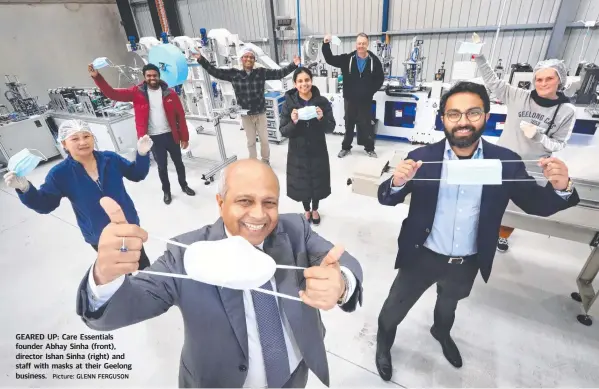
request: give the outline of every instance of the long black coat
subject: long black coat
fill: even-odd
[[[297,89],[290,90],[286,93],[280,120],[280,130],[283,136],[289,138],[287,162],[287,196],[296,201],[322,200],[331,194],[329,157],[326,142],[325,132],[332,132],[336,124],[333,115],[331,104],[326,98],[321,96],[317,87],[312,86],[312,98],[306,105],[320,107],[323,112],[323,117],[320,121],[316,118],[308,121],[299,120],[295,125],[291,119],[291,112],[295,109],[302,109],[306,104],[299,96]]]

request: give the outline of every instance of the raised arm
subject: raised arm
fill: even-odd
[[[48,174],[43,184],[37,190],[26,178],[18,179],[24,183],[17,187],[12,185],[9,181],[11,177],[7,177],[7,184],[15,188],[21,202],[29,208],[41,214],[47,214],[55,210],[60,204],[63,194],[56,182],[53,169]]]
[[[322,53],[325,60],[327,64],[328,64],[335,67],[340,68],[343,66],[343,55],[333,55],[332,50],[331,52],[330,42],[329,42],[325,40],[325,41],[322,46]]]
[[[139,182],[145,179],[149,173],[150,163],[150,159],[147,150],[140,150],[139,146],[136,154],[136,158],[134,162],[128,160],[113,152],[107,151],[103,152],[118,164],[119,169],[124,177],[133,182]],[[140,141],[144,140],[146,138],[141,138]]]
[[[81,282],[77,297],[77,313],[90,328],[102,331],[113,330],[137,323],[160,315],[178,302],[179,296],[179,279],[142,273],[132,276],[126,275],[137,269],[143,242],[147,241],[147,233],[136,225],[127,224],[125,216],[119,205],[112,199],[106,197],[101,200],[101,204],[112,222],[103,229],[98,246],[98,258]],[[182,248],[170,245],[162,257],[152,264],[148,270],[160,272],[185,274],[182,261],[183,255]],[[122,252],[118,249],[124,243],[129,251]]]
[[[345,250],[339,258],[339,264],[340,270],[348,283],[347,287],[348,289],[344,301],[340,304],[340,308],[346,312],[354,312],[358,305],[362,305],[362,293],[363,271],[359,261]],[[321,266],[323,261],[333,250],[334,245],[313,231],[303,216],[299,216],[299,220],[303,223],[304,236],[310,264],[310,266]]]
[[[292,63],[287,66],[283,68],[279,69],[265,69],[265,79],[268,80],[279,80],[283,78],[292,72],[299,67],[294,63]],[[299,58],[298,61],[299,63]]]
[[[482,76],[485,86],[490,89],[495,96],[504,103],[507,104],[519,98],[523,98],[528,92],[520,88],[513,87],[503,80],[499,79],[487,61],[484,55],[477,55],[475,59]]]
[[[132,102],[135,95],[136,86],[129,88],[120,88],[116,89],[111,87],[108,83],[98,71],[94,69],[93,65],[89,64],[88,67],[88,71],[97,86],[106,97],[112,100],[126,102]]]
[[[207,60],[203,57],[199,57],[197,61],[207,72],[207,73],[216,78],[225,81],[232,81],[236,73],[236,69],[219,69],[214,66]]]

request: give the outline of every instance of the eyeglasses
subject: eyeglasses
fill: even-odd
[[[464,113],[456,110],[452,110],[445,113],[444,115],[449,121],[454,122],[459,122],[465,113],[467,119],[471,122],[475,122],[479,120],[484,114],[483,110],[476,108],[477,109],[472,109]]]

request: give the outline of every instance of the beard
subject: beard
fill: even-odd
[[[471,146],[477,142],[481,137],[483,132],[486,125],[486,120],[479,130],[471,125],[461,126],[453,128],[451,131],[446,128],[443,130],[450,145],[459,148],[467,148]],[[470,136],[456,136],[457,131],[466,129],[470,131]]]

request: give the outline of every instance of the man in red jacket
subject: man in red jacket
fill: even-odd
[[[87,69],[98,87],[107,98],[117,101],[133,102],[137,135],[139,139],[147,134],[152,138],[153,142],[152,152],[158,165],[158,170],[164,194],[164,202],[169,205],[172,200],[167,168],[167,153],[169,153],[175,165],[179,183],[183,191],[190,196],[194,196],[195,192],[187,185],[184,165],[182,159],[181,148],[186,149],[189,144],[189,134],[186,122],[184,109],[176,92],[168,87],[166,83],[160,80],[160,73],[158,67],[152,64],[145,65],[142,70],[145,81],[137,86],[115,89],[110,86],[94,67],[90,64]]]

